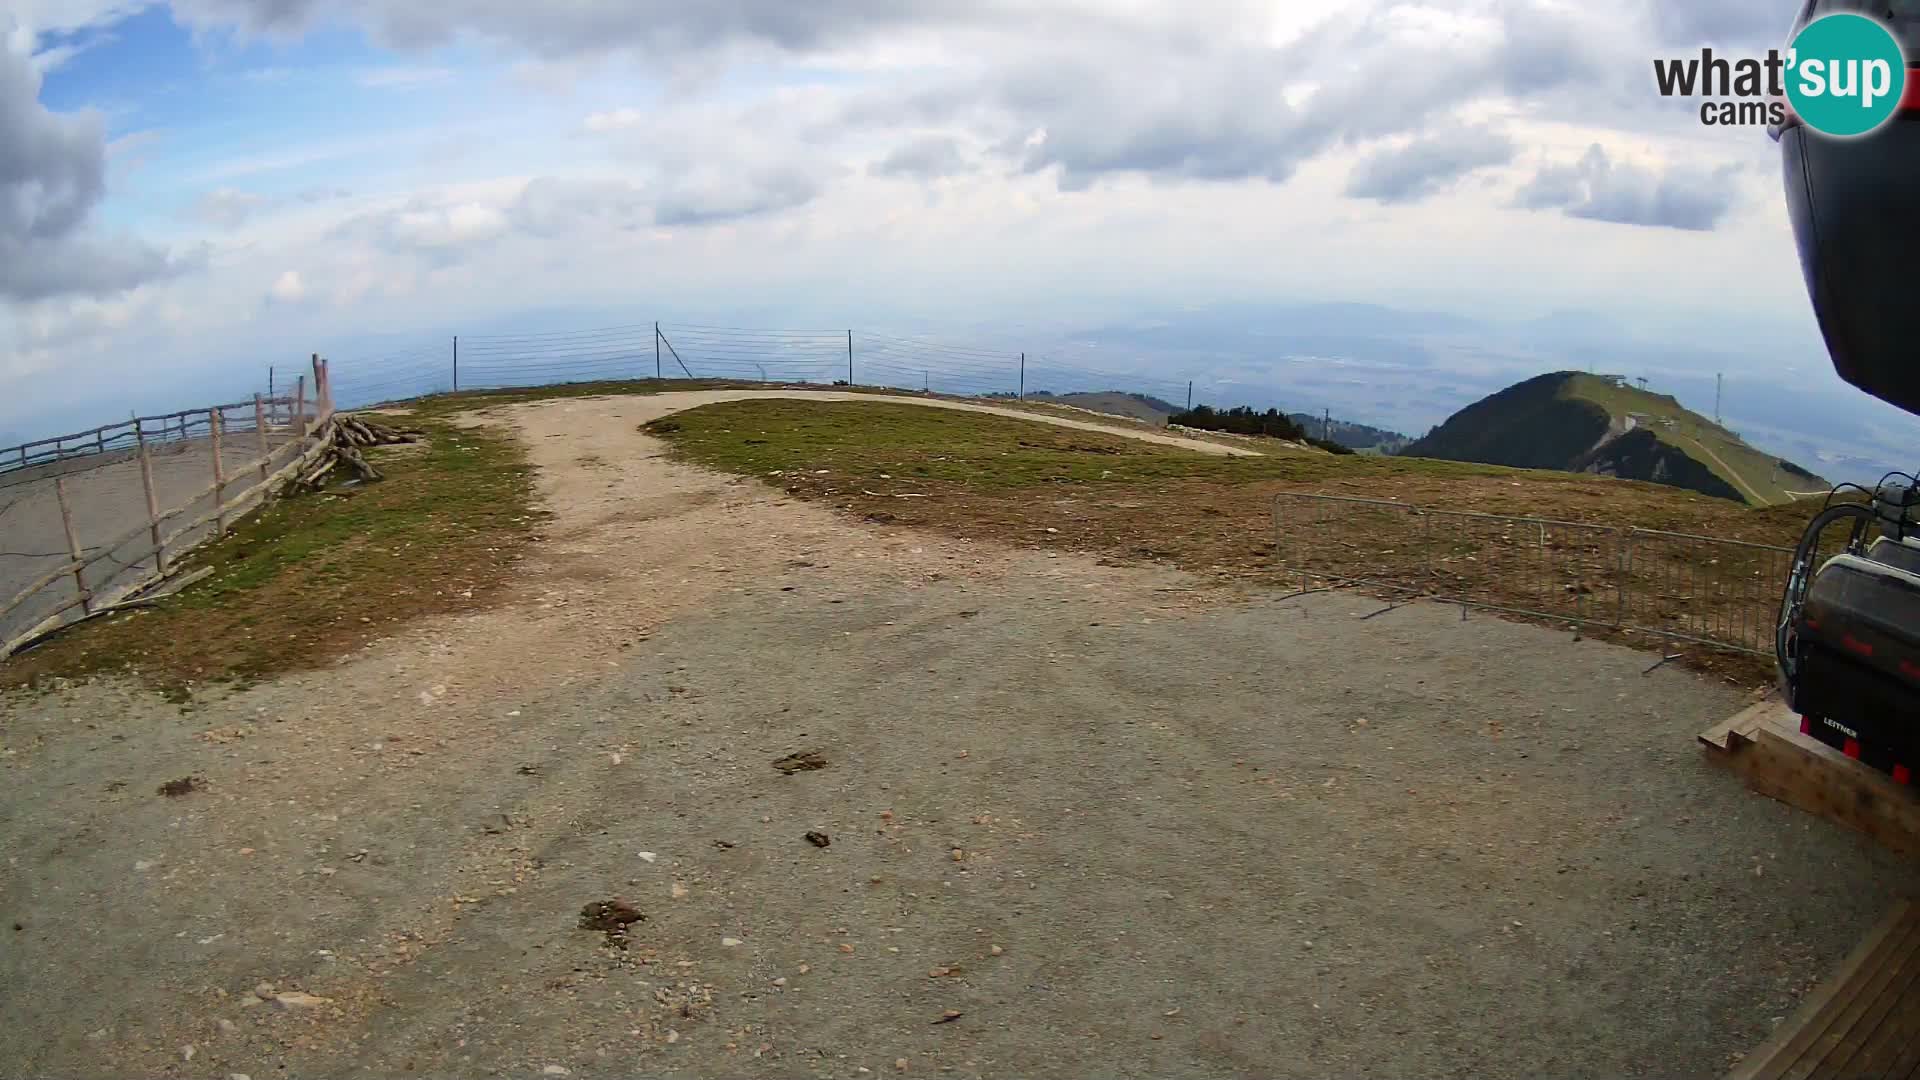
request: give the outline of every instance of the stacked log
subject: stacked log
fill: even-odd
[[[366,460],[361,451],[365,447],[419,442],[424,433],[416,430],[395,429],[351,414],[336,414],[330,421],[324,435],[327,449],[298,480],[298,485],[313,490],[320,489],[337,469],[345,468],[364,481],[382,480],[382,474]]]

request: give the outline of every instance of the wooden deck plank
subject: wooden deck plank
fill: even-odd
[[[1920,923],[1909,919],[1868,960],[1854,979],[1839,986],[1834,999],[1845,1004],[1794,1066],[1782,1074],[1784,1080],[1808,1080],[1819,1075],[1830,1075],[1872,1038],[1885,1015],[1897,998],[1897,991],[1920,955]]]
[[[1920,996],[1914,992],[1920,977],[1920,965],[1910,956],[1896,969],[1889,968],[1890,976],[1876,992],[1870,1005],[1848,1036],[1826,1056],[1819,1069],[1820,1074],[1833,1076],[1862,1077],[1877,1075],[1881,1067],[1893,1057],[1920,1018]]]
[[[1806,1051],[1832,1027],[1850,1004],[1859,981],[1876,973],[1876,961],[1883,961],[1889,949],[1896,949],[1920,928],[1920,912],[1910,900],[1901,899],[1866,936],[1829,979],[1811,991],[1789,1019],[1785,1021],[1729,1075],[1729,1080],[1778,1080],[1802,1058]]]
[[[1799,732],[1799,719],[1777,698],[1769,697],[1698,735],[1709,756],[1738,772],[1752,790],[1818,815],[1873,838],[1887,848],[1901,854],[1920,855],[1920,792]]]
[[[1878,1074],[1883,1080],[1902,1080],[1920,1073],[1920,1022],[1916,1022],[1911,1029],[1906,1032],[1903,1044]]]
[[[1846,1056],[1869,1036],[1879,1017],[1874,1010],[1887,986],[1920,955],[1920,920],[1901,918],[1850,974],[1849,978],[1832,980],[1830,1008],[1823,1010],[1823,1021],[1807,1025],[1813,1037],[1805,1041],[1795,1058],[1779,1071],[1780,1080],[1808,1080],[1830,1074],[1827,1067],[1837,1058]]]

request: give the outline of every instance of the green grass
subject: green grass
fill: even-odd
[[[673,391],[758,388],[762,384],[723,380],[675,379],[637,379],[565,383],[534,387],[475,390],[433,395],[401,403],[413,415],[427,417],[444,417],[484,407],[557,399],[615,395],[649,395]]]
[[[531,471],[521,446],[507,432],[458,427],[428,408],[387,419],[387,423],[424,430],[425,445],[370,449],[366,454],[387,479],[285,498],[240,521],[227,536],[191,555],[184,566],[215,571],[159,605],[79,625],[0,666],[0,688],[30,685],[44,677],[72,677],[122,671],[173,695],[207,683],[242,682],[323,663],[421,615],[468,609],[490,602],[510,575],[513,555],[528,542],[545,515],[534,509]]]
[[[1671,424],[1651,423],[1647,425],[1656,438],[1687,453],[1758,506],[1791,502],[1795,498],[1790,492],[1814,490],[1824,484],[1799,478],[1775,466],[1779,459],[1746,443],[1734,433],[1685,408],[1675,398],[1627,386],[1618,386],[1597,376],[1579,375],[1568,381],[1567,395],[1595,403],[1617,419],[1635,413]]]
[[[817,475],[824,468],[835,481],[885,484],[883,472],[897,489],[916,480],[981,488],[1018,488],[1052,484],[1124,485],[1146,481],[1182,478],[1228,483],[1332,477],[1388,479],[1402,474],[1432,477],[1501,475],[1514,471],[1469,463],[1384,457],[1352,458],[1278,451],[1258,458],[1214,455],[1124,437],[986,414],[902,404],[758,400],[715,404],[684,412],[648,427],[669,440],[683,457],[721,470],[763,476],[775,472]]]

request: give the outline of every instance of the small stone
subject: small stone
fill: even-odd
[[[1003,947],[997,944],[995,944],[990,946],[989,950],[991,955],[998,956],[1004,953]]]
[[[283,1009],[310,1008],[330,1003],[330,999],[297,991],[289,991],[275,995],[272,999],[277,1006]]]
[[[959,848],[954,848],[951,852],[951,859],[955,862],[962,862],[965,858],[965,852]]]
[[[641,851],[637,853],[641,860],[650,864],[656,861],[657,857],[656,853],[649,851]]]
[[[683,884],[677,881],[672,883],[670,890],[671,896],[675,899],[683,899],[689,895],[689,889]]]
[[[670,1044],[677,1043],[681,1037],[679,1031],[670,1029],[666,1034],[665,1041]]]
[[[804,975],[809,973],[811,969],[810,965],[802,963],[796,969],[797,974]]]
[[[557,1076],[563,1076],[570,1075],[571,1070],[563,1066],[556,1064],[549,1064],[542,1070],[544,1075]]]
[[[939,978],[951,974],[951,969],[943,966],[937,966],[929,969],[927,974],[931,978]]]
[[[275,987],[270,983],[262,981],[254,986],[253,993],[262,999],[272,999],[275,995]]]
[[[229,1073],[227,1079],[228,1080],[252,1080],[248,1074],[240,1073]]]
[[[853,945],[849,943],[843,943],[838,946],[840,952],[845,953],[852,953],[856,950]]]
[[[895,1070],[902,1072],[907,1071],[909,1064],[908,1058],[897,1058],[894,1063]]]
[[[230,1034],[237,1031],[237,1024],[232,1020],[225,1018],[221,1018],[217,1020],[217,1027],[223,1033]]]
[[[771,984],[776,987],[784,987],[787,983],[787,979],[784,977],[778,977],[773,979]]]
[[[831,845],[831,841],[829,835],[823,831],[811,830],[804,834],[804,839],[809,843],[818,848],[825,848]]]
[[[181,1047],[181,1055],[183,1062],[190,1062],[196,1054],[196,1047],[190,1044]]]
[[[742,940],[734,937],[722,937],[721,944],[725,947],[734,947],[742,944]]]

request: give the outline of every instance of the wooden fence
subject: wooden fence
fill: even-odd
[[[24,615],[31,625],[0,642],[0,660],[64,622],[109,611],[176,573],[182,557],[197,546],[224,535],[235,521],[269,499],[280,483],[298,474],[326,450],[325,429],[334,413],[327,361],[315,354],[311,384],[301,375],[292,394],[133,420],[0,451],[0,485],[52,484],[67,556],[62,564],[39,573],[0,604],[0,627]],[[144,520],[123,534],[90,540],[76,531],[68,480],[77,471],[131,460],[137,461],[145,500]],[[153,451],[162,444],[205,439],[210,450],[207,485],[163,508],[154,482]],[[131,544],[137,573],[89,583],[88,570]],[[230,460],[236,442],[257,452],[239,463]],[[187,519],[196,507],[210,501],[210,508]]]

